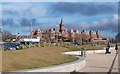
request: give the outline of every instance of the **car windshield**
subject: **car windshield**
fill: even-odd
[[[3,45],[8,46],[12,46],[13,47],[17,45],[13,43],[7,43]]]

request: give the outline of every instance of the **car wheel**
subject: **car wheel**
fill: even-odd
[[[7,50],[9,50],[8,47]]]
[[[7,49],[4,49],[4,51],[7,51]]]

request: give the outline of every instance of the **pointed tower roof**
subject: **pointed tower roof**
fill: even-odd
[[[63,19],[61,17],[61,23],[59,24],[63,24]]]

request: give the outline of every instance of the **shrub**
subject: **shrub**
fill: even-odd
[[[44,43],[40,45],[44,46],[43,47],[47,45],[48,44]]]
[[[55,46],[59,46],[59,42],[58,44],[57,42]]]
[[[39,47],[39,44],[35,44],[36,47]]]
[[[19,49],[23,49],[23,46],[21,45],[20,44]]]
[[[30,45],[30,48],[34,47],[34,45]]]
[[[20,44],[19,49],[24,49],[29,48],[25,45],[21,45]]]

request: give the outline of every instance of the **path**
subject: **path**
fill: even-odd
[[[87,54],[86,60],[87,62],[86,67],[79,71],[80,72],[119,72],[118,67],[118,53],[116,56],[116,53],[114,49],[112,47],[111,50],[112,54],[97,53],[91,54]]]

